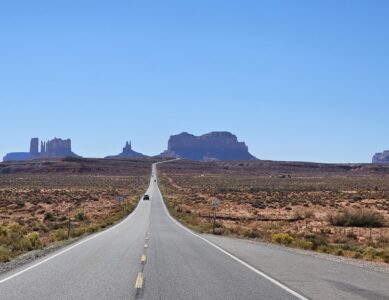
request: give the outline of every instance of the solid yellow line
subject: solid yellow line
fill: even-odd
[[[135,284],[135,289],[142,289],[143,285],[143,273],[139,272],[137,276],[137,278]]]

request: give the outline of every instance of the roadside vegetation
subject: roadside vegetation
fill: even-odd
[[[285,246],[372,261],[389,263],[389,178],[384,176],[340,176],[336,175],[296,177],[291,176],[256,176],[205,174],[183,174],[161,172],[160,185],[171,214],[190,228],[202,233],[213,233],[211,199],[218,198],[222,204],[217,210],[217,219],[214,234],[261,240]]]
[[[348,210],[333,214],[330,214],[328,218],[330,224],[335,226],[350,227],[360,227],[377,228],[385,226],[385,220],[383,215],[378,212],[372,210],[364,209],[356,209],[352,210],[348,209]]]
[[[0,262],[6,262],[19,255],[29,251],[39,249],[55,243],[60,243],[66,240],[77,238],[101,230],[114,224],[133,211],[148,183],[148,176],[135,176],[131,177],[117,176],[56,175],[52,176],[44,175],[0,175]]]

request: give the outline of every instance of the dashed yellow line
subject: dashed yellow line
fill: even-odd
[[[144,278],[143,277],[143,273],[141,272],[139,272],[137,276],[137,278],[135,284],[135,289],[142,289],[143,285]]]
[[[144,264],[146,263],[147,259],[146,255],[142,255],[141,258],[141,263]]]

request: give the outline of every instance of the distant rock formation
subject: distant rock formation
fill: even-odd
[[[372,163],[389,163],[389,150],[386,150],[381,153],[377,153],[373,156]]]
[[[12,152],[7,154],[3,157],[3,161],[19,161],[32,159],[30,153],[28,152]]]
[[[168,144],[168,150],[162,153],[161,156],[168,157],[177,157],[195,160],[203,160],[207,161],[212,160],[255,160],[256,158],[248,152],[248,148],[244,142],[239,142],[236,136],[229,132],[213,132],[199,136],[197,136],[184,132],[170,137]]]
[[[41,149],[39,152],[39,138],[32,138],[30,144],[30,152],[16,152],[8,153],[3,159],[3,161],[28,160],[43,157],[80,157],[71,151],[71,139],[62,140],[64,139],[55,138],[46,142],[41,141]]]
[[[104,157],[107,159],[122,158],[135,158],[146,157],[143,154],[132,150],[132,146],[131,141],[129,142],[127,141],[121,153],[117,155]]]
[[[33,156],[38,156],[39,154],[39,138],[32,138],[30,144],[30,154]]]
[[[71,140],[69,139],[64,140],[56,138],[52,139],[54,140],[50,140],[45,143],[43,149],[41,149],[41,155],[45,157],[77,157],[77,155],[72,152],[71,149]]]

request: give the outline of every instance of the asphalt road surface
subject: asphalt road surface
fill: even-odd
[[[13,271],[0,276],[0,299],[161,299],[165,300],[184,299],[357,299],[389,299],[389,274],[347,263],[334,261],[262,243],[193,233],[170,217],[163,202],[162,196],[158,187],[156,165],[153,165],[152,176],[147,192],[152,200],[141,200],[133,213],[119,224],[102,232],[90,236],[76,243]]]

